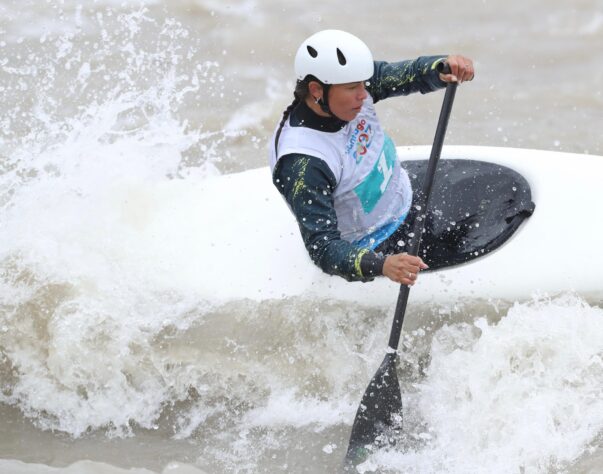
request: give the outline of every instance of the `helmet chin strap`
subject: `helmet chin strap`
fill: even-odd
[[[336,114],[334,114],[330,108],[328,101],[328,97],[331,84],[325,84],[320,81],[316,81],[321,84],[323,92],[322,97],[318,99],[315,99],[315,103],[319,106],[322,111],[326,113],[330,116],[342,121]]]
[[[323,98],[319,99],[317,103],[320,107],[322,111],[329,114],[330,115],[334,116],[334,115],[330,109],[328,102],[328,95],[330,87],[330,85],[324,84],[322,84],[323,92]]]

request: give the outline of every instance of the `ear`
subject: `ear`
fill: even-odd
[[[313,98],[322,98],[323,94],[323,88],[321,84],[319,82],[315,81],[310,81],[308,85],[308,89]]]

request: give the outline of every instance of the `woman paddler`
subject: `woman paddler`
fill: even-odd
[[[412,235],[408,235],[416,210],[412,207],[413,193],[409,176],[398,160],[394,144],[381,126],[373,104],[383,99],[417,92],[426,93],[445,87],[447,82],[473,80],[474,68],[471,60],[460,55],[440,56],[425,56],[412,60],[390,63],[374,60],[367,45],[352,34],[337,30],[324,30],[311,36],[300,45],[295,58],[296,85],[293,102],[285,111],[271,141],[270,160],[274,183],[296,217],[306,249],[314,262],[326,273],[340,276],[350,281],[370,281],[381,274],[400,284],[414,285],[420,270],[428,268],[422,258],[408,255],[403,251]],[[444,75],[437,72],[437,64],[443,61],[449,63],[451,74]],[[429,254],[430,236],[427,229],[423,236],[424,256]]]

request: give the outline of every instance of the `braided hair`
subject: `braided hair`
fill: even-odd
[[[275,139],[275,151],[278,157],[278,143],[282,129],[286,121],[289,117],[292,110],[294,110],[301,101],[305,100],[305,98],[309,92],[308,85],[310,81],[302,80],[298,80],[294,92],[294,99],[292,103],[286,108],[283,114]]]
[[[325,98],[324,102],[322,99],[318,102],[323,110],[328,113],[330,113],[326,100],[328,93],[329,85],[323,83],[312,75],[308,75],[302,80],[298,80],[294,92],[294,100],[284,111],[278,130],[275,137],[275,151],[278,157],[278,143],[282,129],[286,121],[289,117],[292,111],[303,101],[304,101],[309,94],[309,83],[312,81],[318,82],[323,88],[323,95]]]

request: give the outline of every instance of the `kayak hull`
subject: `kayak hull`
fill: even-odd
[[[566,291],[576,291],[588,299],[601,299],[603,295],[603,252],[599,248],[603,226],[603,214],[598,212],[597,205],[603,201],[603,193],[599,182],[603,174],[603,157],[534,150],[485,147],[445,146],[441,158],[468,159],[497,163],[519,172],[529,183],[536,210],[501,247],[485,256],[461,265],[421,274],[411,293],[412,301],[418,303],[442,303],[478,299],[523,300],[539,293],[555,294]],[[262,300],[295,297],[329,299],[353,302],[364,305],[390,306],[397,297],[398,285],[382,277],[368,283],[348,282],[341,278],[327,275],[312,263],[304,247],[294,218],[272,183],[268,167],[239,173],[209,178],[197,185],[194,194],[200,210],[192,216],[191,229],[200,239],[196,254],[190,255],[204,268],[198,275],[198,290],[210,301],[241,299]],[[430,146],[398,147],[400,160],[429,159]],[[220,196],[221,207],[214,207],[215,196]]]

